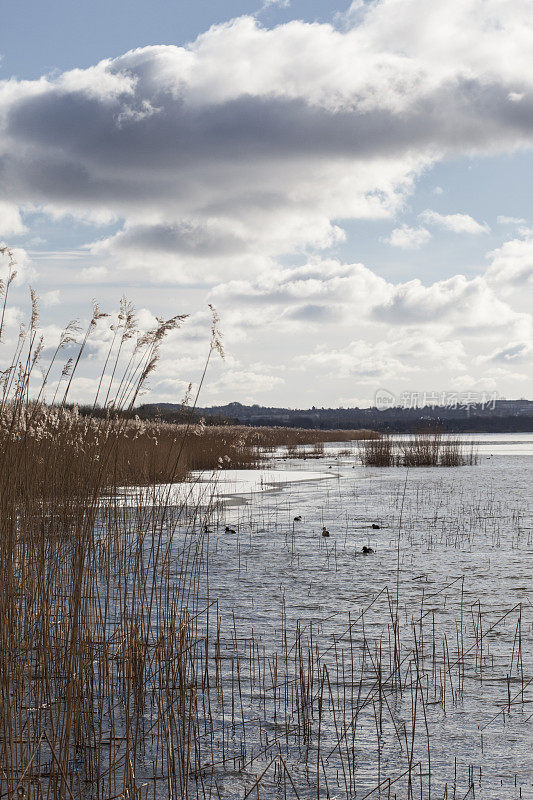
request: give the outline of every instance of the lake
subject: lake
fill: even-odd
[[[166,526],[166,581],[172,583],[172,565],[193,547],[200,553],[203,566],[196,579],[196,657],[201,666],[195,679],[197,709],[195,792],[200,796],[334,798],[479,798],[489,800],[532,797],[533,641],[531,605],[533,540],[533,434],[479,434],[459,437],[475,444],[480,459],[476,465],[453,468],[362,468],[355,444],[325,444],[324,458],[286,458],[281,447],[265,469],[198,475],[185,487],[159,487],[160,494],[188,507]],[[138,776],[146,769],[147,781],[158,756],[151,751],[137,766]],[[159,768],[163,774],[169,757],[161,751]],[[135,515],[131,491],[123,502]],[[364,556],[363,546],[375,551]]]

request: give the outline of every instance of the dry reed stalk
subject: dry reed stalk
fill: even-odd
[[[441,429],[437,427],[431,427],[414,433],[407,437],[398,437],[397,441],[388,434],[384,434],[378,439],[363,440],[360,445],[360,455],[361,461],[365,466],[386,467],[396,466],[415,467],[430,467],[434,466],[453,467],[476,464],[478,460],[477,454],[473,446],[465,444],[458,439],[443,435]]]

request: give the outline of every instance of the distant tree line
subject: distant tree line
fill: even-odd
[[[292,427],[312,429],[344,430],[366,428],[387,432],[408,432],[419,429],[424,424],[436,424],[443,432],[533,432],[533,401],[497,401],[493,406],[470,406],[465,408],[437,407],[414,408],[360,409],[337,409],[313,408],[300,410],[262,407],[257,405],[247,406],[236,403],[220,406],[192,409],[176,404],[165,403],[140,405],[135,411],[141,419],[160,419],[167,422],[182,423],[193,422],[203,418],[208,425],[235,424],[259,427]]]

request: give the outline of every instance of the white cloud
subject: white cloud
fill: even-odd
[[[17,236],[26,232],[26,228],[22,221],[19,209],[16,204],[0,200],[0,238],[5,238],[11,236]]]
[[[263,0],[262,9],[264,9],[275,6],[286,8],[290,7],[290,0]]]
[[[426,224],[433,224],[451,231],[455,233],[478,234],[483,233],[487,233],[491,230],[486,223],[479,223],[474,218],[469,215],[461,213],[443,215],[433,210],[428,209],[419,214],[419,219]]]
[[[399,228],[395,228],[390,235],[385,241],[392,246],[404,249],[419,249],[431,239],[431,233],[426,229],[422,227],[414,228],[404,224]]]
[[[517,310],[499,297],[499,293],[485,275],[470,279],[460,275],[426,285],[419,279],[394,284],[380,277],[362,264],[343,264],[333,261],[315,261],[298,268],[273,270],[254,279],[230,281],[216,286],[209,296],[232,322],[247,327],[267,327],[274,323],[279,327],[315,327],[329,323],[340,326],[353,324],[354,319],[398,327],[424,326],[428,329],[437,328],[448,336],[501,336],[527,330],[531,323],[531,315]]]
[[[439,362],[442,369],[462,372],[464,368],[465,351],[462,343],[458,340],[438,341],[415,330],[402,336],[376,342],[357,340],[340,349],[331,349],[320,345],[314,352],[296,359],[297,364],[307,369],[319,369],[329,375],[347,378],[354,378],[375,384],[377,381],[389,379],[394,380],[425,370],[424,361]]]
[[[498,215],[497,220],[498,224],[507,225],[523,225],[527,224],[527,220],[523,218],[502,215]]]
[[[391,287],[390,295],[386,302],[375,306],[372,311],[374,318],[390,324],[401,325],[413,325],[442,326],[458,335],[465,336],[480,336],[487,338],[494,336],[508,336],[528,328],[531,324],[531,315],[517,311],[501,299],[483,276],[469,279],[462,275],[457,275],[448,279],[436,282],[427,286],[417,279]]]
[[[51,290],[43,293],[40,297],[40,301],[45,308],[48,308],[59,305],[61,303],[61,299],[60,290]]]
[[[278,329],[299,330],[316,329],[317,325],[331,324],[336,326],[350,323],[355,312],[360,319],[368,315],[375,304],[386,302],[390,295],[390,287],[386,281],[361,264],[344,264],[334,261],[315,261],[293,269],[273,269],[251,280],[236,280],[217,285],[210,293],[210,298],[231,322],[247,329],[274,326]]]
[[[14,260],[14,269],[16,273],[14,280],[14,285],[19,286],[34,278],[36,274],[31,257],[25,249],[20,247],[11,247],[10,250]],[[7,250],[0,254],[0,277],[6,278],[10,270],[10,262],[9,251]],[[0,240],[0,245],[6,244]]]
[[[487,272],[488,280],[498,285],[501,290],[507,292],[533,284],[533,238],[527,237],[523,239],[514,239],[506,242],[500,247],[487,254],[491,262]]]
[[[78,274],[79,280],[84,283],[101,282],[106,280],[109,276],[109,272],[107,268],[103,266],[94,266],[83,268]]]
[[[211,397],[217,397],[221,399],[230,397],[237,398],[242,398],[242,402],[255,402],[259,393],[269,392],[283,384],[284,380],[281,376],[265,373],[261,373],[247,369],[230,369],[224,371],[220,379],[210,380],[209,392]]]
[[[515,365],[516,364],[530,364],[533,358],[533,341],[526,342],[520,341],[518,342],[512,342],[495,350],[482,360],[484,361]]]
[[[263,270],[269,258],[310,248],[326,249],[343,237],[342,222],[348,219],[391,218],[402,206],[419,172],[442,158],[474,153],[496,153],[533,144],[533,80],[529,66],[533,15],[524,13],[530,0],[455,0],[429,8],[424,0],[383,0],[366,5],[354,4],[344,27],[295,21],[266,30],[250,15],[213,27],[186,47],[156,46],[141,48],[90,67],[32,81],[0,82],[0,190],[9,190],[10,202],[27,208],[38,207],[55,216],[69,214],[97,222],[120,219],[124,228],[93,247],[113,269],[124,268],[144,275],[152,263],[152,276],[178,281],[196,275],[224,278],[239,258]],[[429,222],[460,232],[479,233],[488,228],[467,215],[430,213]],[[508,101],[512,93],[525,94],[519,103]]]
[[[275,373],[279,372],[277,366],[265,364],[253,363],[245,367],[238,360],[230,358],[223,362],[219,360],[210,365],[209,379],[203,390],[199,401],[201,406],[204,402],[215,403],[224,403],[231,399],[246,403],[256,402],[258,396],[267,394],[284,385],[284,376]],[[177,364],[163,361],[163,367],[170,367],[163,372],[166,377],[159,379],[155,378],[153,382],[153,391],[161,401],[179,402],[184,395],[188,385],[183,375],[200,375],[205,362],[206,344],[204,340],[196,358],[179,358]],[[169,345],[165,349],[168,357]],[[193,393],[197,385],[193,384]]]

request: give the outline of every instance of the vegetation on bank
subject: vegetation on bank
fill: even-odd
[[[241,469],[257,467],[277,448],[287,447],[286,454],[294,457],[305,455],[299,448],[304,445],[313,445],[314,451],[306,455],[323,455],[323,443],[329,441],[357,441],[378,435],[370,431],[312,431],[286,428],[256,429],[243,426],[206,426],[201,422],[190,426],[115,417],[99,418],[80,415],[76,408],[68,409],[26,402],[22,405],[7,404],[0,417],[0,443],[3,473],[9,475],[13,490],[49,496],[59,489],[66,495],[77,495],[80,486],[95,495],[106,487],[173,482],[186,479],[191,470]],[[31,485],[13,462],[33,465]]]

